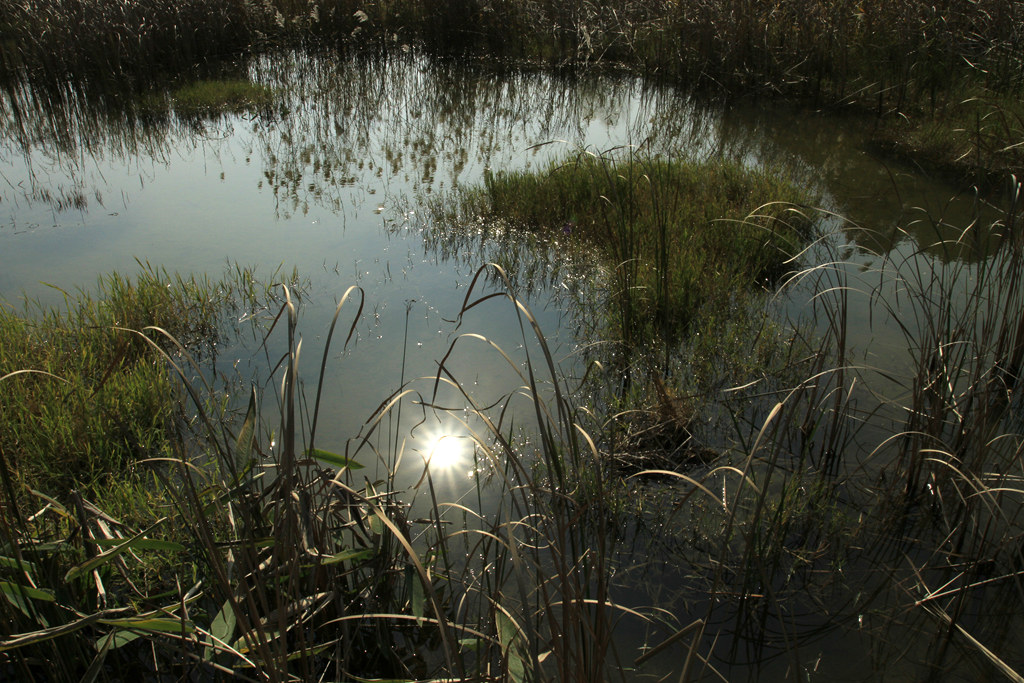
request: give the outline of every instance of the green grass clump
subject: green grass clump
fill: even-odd
[[[811,194],[770,171],[749,169],[730,161],[693,162],[640,157],[637,153],[621,159],[585,154],[536,172],[499,173],[487,176],[484,186],[466,198],[466,209],[479,215],[506,220],[512,224],[549,233],[566,243],[597,249],[609,271],[618,333],[625,339],[645,339],[656,333],[670,339],[686,331],[698,311],[714,301],[727,302],[739,293],[769,286],[790,268],[789,262],[811,235],[812,222],[793,207],[814,201]]]
[[[221,542],[232,533],[234,522],[221,482],[243,496],[236,464],[252,477],[253,403],[236,439],[228,439],[211,424],[229,433],[233,421],[205,377],[217,343],[235,330],[230,320],[256,313],[273,299],[248,269],[238,268],[219,281],[173,274],[146,264],[134,279],[112,274],[101,279],[95,292],[65,293],[64,308],[48,308],[32,302],[20,313],[7,303],[0,307],[0,508],[0,647],[6,653],[2,673],[27,681],[42,675],[39,662],[49,661],[44,679],[76,680],[105,671],[146,676],[160,662],[143,662],[138,655],[148,635],[164,633],[171,625],[177,635],[196,632],[194,624],[178,622],[177,606],[189,602],[191,615],[226,640],[234,630],[236,619],[220,608],[229,592],[195,603],[197,584],[224,578]],[[266,542],[254,520],[245,519],[253,549]],[[228,440],[240,451],[239,460],[218,461]]]
[[[250,111],[266,111],[276,102],[277,94],[273,88],[251,82],[241,78],[224,77],[193,80],[165,90],[156,90],[142,95],[137,99],[141,109],[145,112],[156,114],[165,114],[171,109],[180,116],[189,117],[209,116]]]
[[[150,344],[135,331],[152,325],[163,329],[198,354],[220,338],[223,313],[234,295],[234,285],[169,275],[160,269],[146,268],[133,280],[114,274],[102,279],[97,293],[66,294],[63,311],[29,305],[20,314],[7,304],[0,309],[0,398],[5,410],[0,425],[0,447],[19,500],[32,488],[64,501],[72,489],[97,500],[135,480],[135,465],[145,458],[169,456],[181,414],[179,393],[165,363],[159,360]],[[153,343],[174,353],[174,345],[158,331],[143,332]]]
[[[198,114],[238,112],[247,110],[264,108],[273,103],[275,95],[271,88],[241,80],[199,80],[182,86],[171,92],[171,100],[177,112],[187,114]]]
[[[887,118],[875,138],[876,144],[883,150],[911,160],[927,169],[937,170],[954,179],[971,181],[979,184],[1000,183],[1008,176],[1024,170],[1024,104],[1019,97],[981,92],[978,96],[966,96],[930,110],[918,107]]]

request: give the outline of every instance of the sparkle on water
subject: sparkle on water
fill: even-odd
[[[426,466],[432,473],[454,473],[471,468],[471,456],[473,449],[473,443],[471,438],[464,434],[457,434],[441,428],[435,428],[425,435],[424,447],[420,450]]]

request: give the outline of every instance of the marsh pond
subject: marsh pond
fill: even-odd
[[[819,111],[772,102],[716,101],[611,70],[566,74],[478,68],[399,51],[384,59],[286,51],[248,58],[195,79],[214,91],[244,84],[239,100],[194,104],[186,82],[159,84],[141,95],[8,83],[0,94],[0,293],[9,317],[41,318],[47,310],[69,310],[83,291],[101,300],[109,273],[179,284],[189,277],[261,290],[225,313],[192,367],[172,348],[163,359],[185,368],[178,380],[210,388],[206,399],[180,399],[184,432],[218,412],[235,445],[252,439],[253,470],[209,476],[229,493],[263,467],[256,486],[297,488],[295,502],[331,498],[316,486],[344,486],[346,524],[316,523],[296,512],[299,546],[330,545],[289,560],[269,554],[286,499],[267,492],[254,534],[252,566],[278,579],[250,609],[269,612],[285,598],[300,606],[288,627],[242,618],[216,580],[165,600],[158,618],[185,624],[199,677],[298,660],[357,680],[429,678],[442,670],[472,679],[540,680],[586,670],[589,680],[1019,680],[1023,667],[1021,403],[1013,385],[1021,358],[1018,187],[978,190],[882,154],[872,142],[874,120],[863,112]],[[800,220],[800,242],[747,286],[703,297],[704,271],[672,271],[687,295],[649,294],[669,266],[639,248],[626,257],[609,245],[632,228],[627,203],[659,212],[687,196],[628,194],[671,176],[664,160],[684,165],[706,194],[747,172],[784,180],[798,199],[769,196],[715,223]],[[498,214],[502,181],[557,177],[565,168],[581,168],[604,184],[593,192],[602,217],[566,212],[568,197],[529,221]],[[121,654],[172,629],[115,615],[98,625],[80,652],[141,666],[145,655]],[[242,547],[178,530],[155,555],[220,550],[241,568]],[[24,633],[45,628],[31,605],[72,599],[16,595],[4,589]],[[73,544],[69,518],[31,532]],[[210,534],[244,535],[235,511],[210,525]],[[185,447],[197,463],[216,462],[205,435]],[[32,493],[20,514],[53,514],[54,507]],[[5,672],[34,671],[32,662],[0,653]],[[293,479],[282,462],[306,454],[308,472]],[[108,547],[132,534],[100,519]],[[160,560],[151,560],[145,582],[159,587]],[[325,560],[340,582],[305,567]],[[154,611],[161,597],[131,598]],[[133,589],[101,600],[112,607]],[[4,558],[19,544],[7,533]]]

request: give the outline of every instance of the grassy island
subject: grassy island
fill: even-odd
[[[779,277],[796,268],[793,258],[813,236],[813,218],[800,210],[814,204],[814,198],[782,175],[765,169],[753,170],[729,161],[694,162],[646,158],[640,153],[628,153],[621,159],[584,154],[535,172],[489,174],[483,187],[464,196],[464,212],[540,232],[599,253],[611,275],[617,323],[609,335],[640,340],[655,334],[677,339],[701,309],[721,304],[737,293],[759,288],[772,289]]]

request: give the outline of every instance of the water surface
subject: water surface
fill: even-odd
[[[699,158],[727,155],[753,165],[771,165],[813,186],[835,218],[828,249],[807,258],[842,258],[841,270],[866,290],[879,284],[874,270],[888,260],[924,267],[965,257],[938,244],[990,210],[985,202],[960,188],[871,153],[870,121],[855,115],[703,102],[672,89],[613,74],[561,77],[532,73],[498,74],[407,55],[380,60],[287,54],[254,58],[231,72],[278,89],[281,101],[265,111],[191,118],[145,108],[134,98],[70,89],[54,92],[10,85],[0,99],[0,296],[12,303],[23,297],[60,305],[64,291],[93,287],[99,275],[115,270],[130,274],[143,263],[218,277],[232,264],[257,267],[257,276],[296,271],[311,282],[301,306],[302,371],[311,392],[335,303],[351,284],[363,289],[365,306],[352,343],[344,351],[336,340],[328,361],[318,446],[341,451],[378,406],[410,380],[414,396],[428,401],[440,360],[457,344],[445,367],[484,405],[522,402],[515,390],[523,381],[486,342],[457,335],[473,331],[497,343],[519,364],[537,345],[508,301],[492,300],[455,323],[477,270],[490,260],[504,264],[547,337],[560,368],[568,377],[580,373],[581,348],[595,340],[579,337],[581,311],[574,303],[600,289],[594,265],[562,251],[556,241],[531,243],[518,234],[467,228],[454,235],[429,221],[428,202],[451,201],[448,192],[478,183],[487,169],[535,168],[568,154],[642,145],[654,152]],[[879,379],[909,368],[906,343],[865,296],[850,298],[850,345],[857,362],[877,368]],[[383,430],[382,452],[402,452],[412,465],[399,482],[414,483],[440,435],[460,432],[456,424],[438,422],[411,404]],[[264,382],[265,369],[251,344],[239,343],[221,350],[220,365]],[[465,463],[441,481],[445,495],[456,498],[473,489]],[[798,289],[781,309],[796,317],[806,308],[808,292]],[[446,392],[440,402],[457,407],[458,392]],[[496,290],[493,278],[477,287],[476,294]],[[342,313],[345,326],[356,309],[351,303]]]

